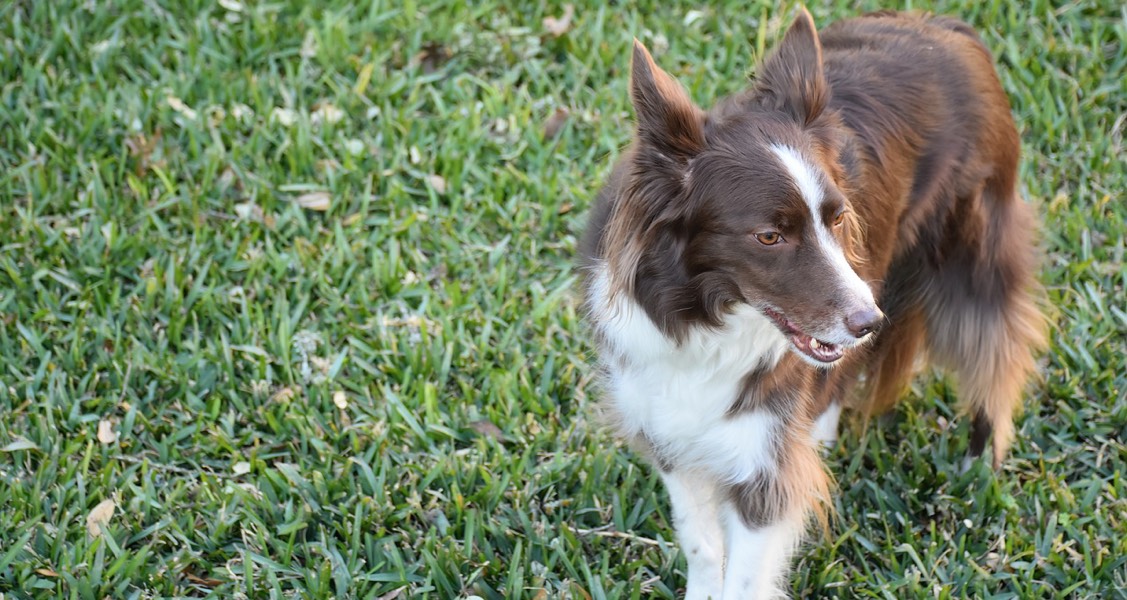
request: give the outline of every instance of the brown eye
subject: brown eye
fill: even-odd
[[[835,217],[833,222],[833,226],[840,226],[844,221],[845,211],[843,211],[838,213]]]
[[[781,241],[782,237],[778,232],[768,231],[769,232],[756,233],[755,237],[761,244],[769,246],[774,245]]]

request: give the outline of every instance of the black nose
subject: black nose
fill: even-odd
[[[845,324],[847,328],[855,337],[860,338],[874,331],[884,318],[884,314],[880,310],[875,307],[867,307],[855,311],[848,315],[845,320]]]

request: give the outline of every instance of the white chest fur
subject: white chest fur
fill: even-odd
[[[774,469],[772,446],[781,424],[778,417],[767,411],[753,411],[732,417],[727,414],[741,390],[745,376],[758,367],[774,368],[790,344],[767,317],[748,305],[737,308],[718,329],[696,329],[679,345],[661,333],[641,307],[627,297],[609,298],[607,269],[600,264],[592,275],[589,302],[592,322],[602,335],[601,355],[608,372],[607,391],[622,434],[628,437],[642,436],[653,445],[661,457],[680,468],[702,470],[731,482],[745,480],[761,469]]]

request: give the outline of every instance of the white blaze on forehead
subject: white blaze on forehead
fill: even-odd
[[[816,224],[822,223],[819,217],[823,195],[822,183],[809,164],[792,148],[775,144],[770,147],[794,180],[809,208]]]
[[[770,147],[796,184],[808,208],[818,244],[841,278],[842,283],[859,302],[875,303],[871,289],[856,273],[846,259],[839,243],[826,226],[823,220],[821,208],[823,200],[823,178],[815,168],[792,147],[775,144]]]

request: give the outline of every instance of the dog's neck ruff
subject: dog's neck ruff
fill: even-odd
[[[775,471],[770,449],[784,424],[780,416],[763,409],[732,415],[732,410],[749,375],[757,371],[775,368],[791,344],[768,317],[747,304],[738,307],[725,317],[720,327],[694,326],[680,343],[662,333],[638,303],[626,294],[611,294],[607,265],[600,260],[593,268],[588,303],[591,321],[598,333],[607,391],[618,432],[631,439],[644,439],[661,459],[682,468],[705,470],[727,481],[740,481],[760,471]]]

